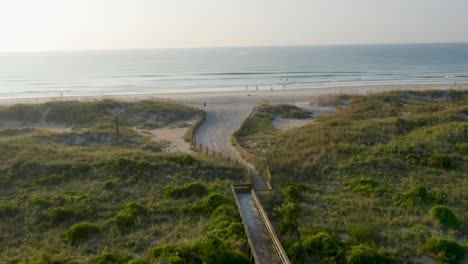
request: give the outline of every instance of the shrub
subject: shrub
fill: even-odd
[[[436,237],[431,237],[427,242],[425,248],[428,251],[435,254],[442,263],[453,264],[459,263],[464,257],[464,248],[454,241],[444,239]]]
[[[136,218],[137,217],[142,215],[146,213],[146,208],[140,204],[133,202],[127,202],[122,206],[122,210],[118,213],[114,220],[117,224],[118,225],[122,227],[127,227],[133,224]]]
[[[422,201],[427,201],[428,197],[428,193],[426,187],[422,186],[417,186],[413,188],[408,192],[404,195],[408,198],[414,199]]]
[[[435,168],[449,170],[447,169],[451,169],[453,167],[453,163],[451,158],[446,155],[435,154],[428,158],[428,165]]]
[[[216,228],[223,228],[228,226],[233,221],[238,219],[233,207],[228,205],[221,205],[215,210],[213,212],[210,217],[210,226]]]
[[[430,212],[431,215],[438,223],[443,224],[449,226],[456,226],[458,225],[458,221],[456,215],[447,207],[442,205],[433,206]]]
[[[457,144],[456,146],[459,151],[463,153],[468,154],[468,143],[459,143],[461,144]]]
[[[222,195],[218,193],[213,193],[204,198],[199,207],[202,211],[209,213],[211,213],[220,206],[222,205],[229,204],[230,202],[227,198]]]
[[[120,258],[117,256],[113,254],[109,253],[105,253],[96,258],[96,263],[99,264],[117,264],[121,263]]]
[[[193,250],[187,247],[185,247],[174,245],[163,244],[158,246],[153,247],[150,251],[150,257],[154,259],[163,258],[166,262],[171,263],[185,263],[194,260],[198,259]]]
[[[226,233],[228,238],[233,240],[237,240],[245,236],[245,232],[244,225],[238,222],[232,222],[226,229]]]
[[[296,242],[290,246],[287,252],[287,254],[294,264],[295,263],[302,263],[304,262],[305,254],[305,248],[301,243],[297,242]]]
[[[351,250],[347,252],[346,256],[349,264],[378,264],[391,263],[390,259],[376,252],[374,249],[367,246],[359,245],[361,246],[356,246],[351,249]]]
[[[164,191],[164,195],[167,197],[174,198],[178,198],[194,196],[202,196],[207,194],[208,193],[208,189],[202,184],[197,182],[193,182],[193,183],[186,184],[182,186],[167,187]]]
[[[103,188],[105,189],[109,189],[107,190],[115,188],[117,186],[117,182],[114,180],[108,180],[103,184]]]
[[[144,260],[140,259],[132,259],[134,260],[130,260],[127,264],[145,264],[146,262]]]
[[[406,157],[407,160],[412,164],[413,164],[417,165],[421,163],[421,159],[418,155],[414,154],[408,154]]]
[[[89,223],[80,223],[74,225],[67,230],[65,234],[66,240],[68,242],[71,244],[74,244],[82,240],[86,240],[100,232],[100,229],[95,224]]]
[[[335,259],[339,259],[343,257],[344,251],[340,243],[327,233],[325,232],[320,232],[312,236],[308,236],[303,239],[303,243],[304,247],[309,253],[318,255],[324,259],[334,258]]]
[[[187,154],[184,154],[180,156],[180,164],[183,165],[192,165],[195,161],[195,160],[192,156]]]
[[[295,185],[288,185],[283,189],[283,193],[285,196],[285,200],[288,200],[295,201],[299,198],[300,192],[299,188]]]
[[[224,251],[219,260],[220,261],[215,263],[222,263],[241,264],[250,264],[252,263],[249,258],[245,255],[237,251]]]

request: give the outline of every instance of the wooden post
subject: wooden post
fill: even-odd
[[[206,156],[209,156],[209,149],[210,148],[206,147]]]
[[[118,116],[116,116],[115,119],[116,135],[119,135],[119,125]]]

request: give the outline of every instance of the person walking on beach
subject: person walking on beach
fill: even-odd
[[[256,90],[258,93],[258,85],[256,85]]]

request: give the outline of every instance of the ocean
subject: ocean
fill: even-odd
[[[273,47],[174,49],[57,52],[0,53],[0,98],[15,98],[104,95],[207,91],[233,91],[282,89],[307,88],[393,84],[423,84],[468,83],[468,43],[452,44],[421,44],[321,46]]]

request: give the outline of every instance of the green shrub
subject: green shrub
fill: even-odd
[[[68,242],[71,244],[75,244],[80,241],[83,240],[89,239],[90,237],[94,236],[100,232],[100,231],[99,227],[94,224],[90,223],[80,223],[74,225],[67,230],[65,234],[66,240]]]
[[[468,154],[468,143],[459,143],[461,144],[457,144],[456,146],[459,151],[465,154]]]
[[[167,197],[174,198],[180,198],[184,197],[185,198],[193,196],[195,196],[199,197],[207,194],[208,193],[208,189],[202,184],[197,182],[192,182],[194,183],[189,183],[182,186],[167,187],[164,191],[164,195]]]
[[[433,219],[435,219],[438,223],[453,227],[458,225],[458,221],[456,215],[447,207],[442,205],[438,205],[433,207],[432,208],[430,212],[430,213]]]
[[[428,200],[428,193],[426,187],[422,186],[417,186],[413,188],[408,192],[404,195],[408,198],[412,198],[411,199],[423,201],[423,202]]]
[[[210,217],[210,226],[214,228],[224,228],[230,225],[231,222],[238,219],[237,214],[233,207],[229,205],[222,205],[213,211],[213,212]]]
[[[293,263],[303,263],[304,261],[306,249],[305,248],[301,243],[297,242],[296,242],[290,246],[287,252],[288,257],[290,258]]]
[[[122,227],[127,227],[133,224],[135,220],[138,216],[144,215],[147,211],[145,207],[135,202],[128,202],[123,205],[121,210],[114,219],[114,220],[117,224],[118,225]]]
[[[217,262],[211,262],[212,263],[214,264],[217,263],[221,263],[240,264],[250,264],[252,263],[249,258],[245,255],[237,251],[224,251],[221,256]],[[206,262],[209,263],[210,263],[210,262]]]
[[[192,156],[187,154],[184,154],[180,156],[180,164],[183,165],[191,165],[195,163],[193,162],[197,161]]]
[[[224,196],[218,193],[211,193],[211,194],[204,198],[200,205],[199,204],[199,209],[207,213],[211,213],[220,206],[223,205],[230,204],[230,201]]]
[[[451,158],[446,155],[435,154],[428,158],[428,165],[435,168],[449,170],[447,169],[451,169],[453,166],[453,162]]]
[[[439,260],[443,263],[452,264],[457,264],[463,259],[465,251],[464,248],[454,241],[444,239],[436,237],[431,237],[427,242],[425,248],[428,251],[436,255]]]
[[[418,155],[414,154],[408,154],[406,157],[407,160],[412,164],[417,165],[421,163],[421,159]]]
[[[320,232],[312,236],[308,236],[303,239],[303,244],[305,249],[311,254],[319,255],[323,259],[327,260],[328,259],[341,259],[344,254],[344,250],[338,241],[336,240],[326,232]]]
[[[105,254],[101,254],[98,258],[97,256],[96,263],[99,264],[120,264],[121,262],[120,258],[117,256],[113,254],[109,253],[103,253]]]
[[[108,180],[103,184],[103,188],[106,189],[110,190],[111,189],[115,188],[117,185],[117,181],[113,180]]]
[[[146,262],[144,260],[140,259],[132,259],[134,260],[130,260],[127,264],[145,264]]]
[[[150,251],[150,257],[154,259],[162,258],[168,263],[172,262],[173,263],[182,263],[193,262],[197,263],[196,261],[198,258],[193,250],[187,247],[182,246],[163,244],[165,245],[154,246]]]
[[[286,200],[296,201],[299,198],[300,192],[299,188],[295,185],[288,185],[283,189],[283,193],[285,197]]]
[[[367,246],[359,245],[361,246],[356,246],[351,249],[351,250],[347,252],[346,256],[349,264],[378,264],[391,263],[390,259],[378,253],[374,249]]]
[[[245,231],[244,226],[242,223],[236,222],[232,222],[226,229],[227,238],[233,240],[237,240],[243,237],[245,237]]]

